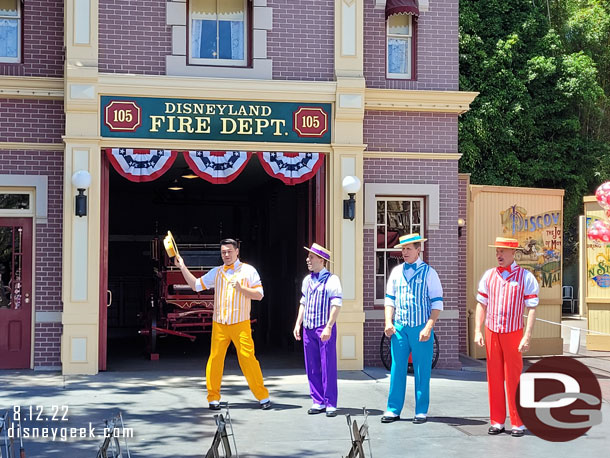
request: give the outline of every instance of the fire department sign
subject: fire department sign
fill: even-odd
[[[231,141],[309,143],[331,143],[331,104],[321,104],[184,99],[173,99],[138,97],[123,97],[101,96],[101,137]]]

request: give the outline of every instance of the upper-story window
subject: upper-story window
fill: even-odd
[[[21,52],[21,0],[0,0],[0,62],[20,62]]]
[[[413,16],[409,14],[395,14],[388,17],[386,22],[387,26],[387,78],[412,79],[414,62],[414,38],[413,27],[414,23]]]
[[[250,22],[248,15],[249,9],[247,0],[190,0],[189,7],[190,40],[189,53],[189,63],[203,65],[234,66],[246,66],[248,61],[248,41]]]

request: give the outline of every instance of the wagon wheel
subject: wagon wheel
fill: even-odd
[[[390,345],[391,340],[383,332],[382,337],[380,344],[380,355],[382,362],[384,366],[387,370],[391,370],[392,361],[391,350],[391,343]]]
[[[391,370],[392,361],[391,348],[391,339],[387,337],[384,332],[380,344],[380,355],[382,362],[384,366],[387,370]],[[432,367],[433,369],[437,365],[440,354],[439,341],[436,333],[434,333],[433,352]],[[411,362],[408,362],[408,372],[411,373],[413,372],[413,366]]]

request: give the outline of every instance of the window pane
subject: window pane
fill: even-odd
[[[0,194],[0,209],[30,209],[30,196],[27,194]]]
[[[407,74],[408,72],[409,41],[409,39],[388,38],[388,73]]]
[[[394,35],[398,34],[401,35],[410,35],[410,16],[405,14],[396,14],[398,15],[393,15],[388,18],[388,33]]]
[[[386,248],[386,240],[385,227],[383,226],[377,226],[377,247],[378,249],[382,249]]]
[[[0,0],[0,16],[12,16],[17,17],[18,13],[17,4],[18,0]]]
[[[219,57],[222,59],[227,59],[244,60],[244,25],[243,21],[221,21],[219,23]]]
[[[376,276],[375,291],[375,299],[384,299],[385,295],[385,280],[384,276]]]
[[[419,201],[413,201],[412,204],[412,210],[413,208],[412,214],[412,218],[413,224],[421,224],[420,213],[421,215],[420,208],[421,202]]]
[[[385,259],[385,253],[383,252],[377,252],[376,255],[376,263],[375,270],[376,274],[380,274],[382,275],[384,274],[383,267],[384,269]]]
[[[193,20],[193,57],[208,58],[217,58],[217,37],[216,28],[217,24],[216,21],[210,20]]]
[[[388,201],[387,223],[388,231],[397,231],[401,235],[403,235],[410,232],[410,201]]]
[[[18,56],[19,19],[0,19],[0,58],[4,57],[17,58]]]
[[[380,224],[385,224],[385,202],[383,201],[378,201],[377,204],[377,223]]]
[[[18,227],[0,227],[0,308],[8,308],[12,307],[18,310],[21,306],[21,265],[22,249],[21,245],[22,241],[22,228]]]
[[[388,253],[387,262],[387,266],[386,270],[388,277],[391,272],[393,268],[400,264],[403,260],[401,251],[396,251]]]

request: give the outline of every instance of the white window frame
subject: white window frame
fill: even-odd
[[[0,56],[0,63],[21,63],[22,41],[22,0],[17,0],[17,16],[8,16],[0,14],[0,20],[17,20],[17,29],[18,33],[17,40],[17,56],[15,57]]]
[[[386,46],[385,50],[386,58],[386,77],[389,79],[411,79],[412,77],[413,60],[414,52],[413,48],[414,42],[414,26],[413,15],[406,15],[409,19],[409,35],[397,34],[390,34],[389,29],[389,17],[386,21]],[[407,69],[407,73],[390,73],[389,69],[390,67],[389,40],[392,38],[407,39],[408,43]]]
[[[188,7],[188,34],[187,38],[188,42],[188,63],[192,65],[211,66],[221,66],[242,67],[246,67],[249,61],[249,57],[248,53],[249,47],[250,26],[251,20],[249,16],[249,4],[248,0],[243,0],[244,14],[244,49],[243,51],[244,59],[239,60],[229,59],[221,59],[199,58],[192,57],[192,34],[193,22],[191,11],[191,7],[192,3],[189,0]],[[218,9],[218,4],[224,0],[216,0]],[[218,27],[217,25],[217,44],[218,42]]]
[[[399,249],[391,247],[378,248],[377,244],[378,236],[378,230],[381,226],[385,228],[384,234],[386,234],[385,239],[387,244],[387,216],[388,210],[387,201],[407,201],[411,202],[410,209],[410,214],[412,215],[413,202],[419,202],[420,208],[420,218],[418,224],[414,224],[411,217],[409,224],[402,235],[417,232],[423,237],[425,237],[426,199],[420,196],[376,195],[375,198],[375,214],[377,217],[377,207],[379,202],[385,202],[384,211],[384,220],[382,224],[375,219],[374,242],[374,280],[373,284],[374,292],[374,305],[383,305],[385,296],[385,289],[390,271],[387,271],[387,255],[384,256],[383,273],[379,274],[377,271],[377,259],[378,253],[388,253],[401,251]],[[377,298],[377,281],[378,277],[383,277],[383,290],[381,298]],[[423,252],[425,244],[422,244],[422,252]]]

